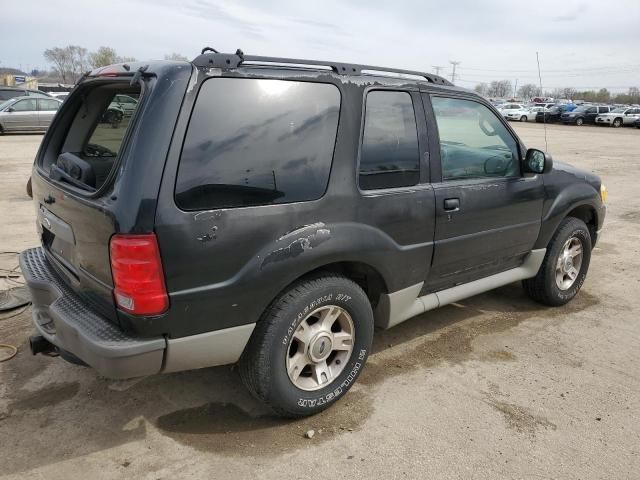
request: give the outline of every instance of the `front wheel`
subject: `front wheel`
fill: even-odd
[[[581,118],[576,119],[576,122],[575,122],[577,126],[582,126],[584,124],[584,120]]]
[[[528,119],[527,116],[523,115],[522,117],[521,115],[520,121],[523,122],[527,122]]]
[[[590,261],[591,251],[591,236],[585,223],[579,219],[568,216],[560,225],[550,241],[542,264],[536,276],[523,281],[523,287],[529,296],[540,303],[551,306],[559,306],[568,303],[579,291],[586,277]]]
[[[614,128],[618,128],[621,127],[623,122],[621,118],[616,118],[612,123],[612,125]]]
[[[344,277],[328,273],[299,281],[274,301],[259,321],[240,361],[240,374],[244,383],[253,394],[272,408],[276,414],[287,417],[301,417],[318,413],[333,404],[349,390],[363,369],[371,348],[374,326],[371,304],[363,290],[354,282]]]

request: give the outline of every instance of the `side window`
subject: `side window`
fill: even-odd
[[[42,111],[57,111],[59,107],[60,103],[54,100],[43,99],[39,99],[39,109]]]
[[[367,94],[365,108],[364,129],[359,168],[359,187],[364,190],[403,187],[418,184],[420,175],[420,157],[416,122],[412,99],[409,93],[397,91],[372,91]]]
[[[597,113],[597,107],[592,107],[588,109],[587,109],[586,113]]]
[[[199,91],[186,134],[177,176],[175,195],[177,206],[187,210],[193,210],[275,204],[319,199],[324,193],[328,183],[336,137],[340,106],[340,93],[337,87],[331,84],[263,79],[213,78],[205,81]]]
[[[13,106],[14,111],[18,112],[35,111],[36,111],[36,100],[35,98],[33,99],[27,99],[21,100],[15,103]]]
[[[518,176],[520,171],[519,164],[519,151],[517,142],[495,114],[485,106],[475,101],[434,96],[431,98],[439,132],[443,180],[451,180],[473,178]]]

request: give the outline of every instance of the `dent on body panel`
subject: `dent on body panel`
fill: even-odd
[[[278,239],[276,243],[289,243],[279,248],[272,251],[266,255],[260,267],[263,268],[269,264],[282,261],[300,256],[306,251],[311,250],[331,239],[331,231],[324,223],[320,222],[309,225],[305,225],[287,233]]]

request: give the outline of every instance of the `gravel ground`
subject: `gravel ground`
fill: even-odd
[[[338,405],[315,417],[297,421],[274,420],[245,392],[234,369],[226,367],[152,377],[131,381],[112,381],[99,378],[92,371],[57,359],[30,355],[25,341],[31,332],[29,310],[12,317],[0,316],[0,342],[19,346],[19,355],[0,365],[0,474],[9,478],[83,479],[88,478],[334,478],[513,478],[637,479],[640,471],[640,321],[640,257],[640,173],[640,130],[553,126],[547,128],[549,151],[556,157],[601,175],[609,190],[609,210],[603,237],[595,249],[586,283],[577,298],[567,306],[554,309],[541,307],[526,298],[517,283],[417,317],[391,330],[376,333],[374,352],[357,385]],[[23,191],[41,135],[0,136],[0,216],[3,222],[0,250],[19,250],[36,245],[34,207]],[[541,124],[518,124],[514,126],[529,146],[544,147],[544,134]],[[0,267],[12,266],[14,259],[3,254]],[[304,436],[309,429],[315,430],[311,439]]]

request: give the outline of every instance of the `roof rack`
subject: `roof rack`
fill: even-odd
[[[239,49],[233,54],[221,53],[210,47],[205,47],[200,55],[191,62],[197,67],[228,69],[234,69],[246,64],[268,65],[274,67],[294,66],[303,67],[324,67],[340,75],[363,75],[381,73],[385,73],[414,76],[426,79],[430,83],[453,86],[451,82],[440,76],[424,72],[367,65],[351,64],[338,62],[261,56],[246,55]]]

